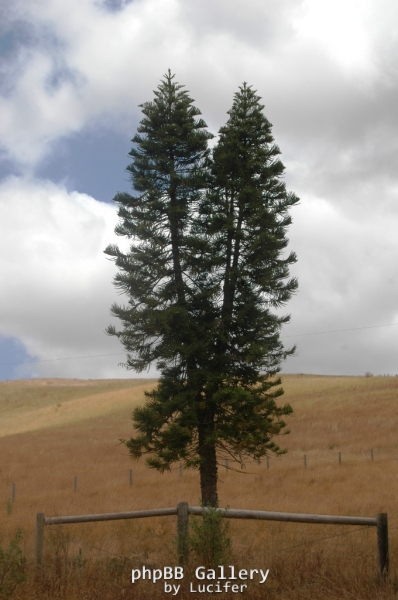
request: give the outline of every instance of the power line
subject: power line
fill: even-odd
[[[353,328],[334,330],[323,331],[317,332],[305,333],[293,335],[281,336],[285,338],[296,337],[308,336],[315,335],[319,335],[329,333],[345,332],[350,331],[368,329],[374,328],[378,328],[398,325],[398,323],[393,323],[391,324],[386,324],[380,325],[359,327]]]
[[[0,366],[20,365],[29,364],[34,364],[38,363],[80,359],[91,358],[114,356],[119,356],[126,353],[124,352],[118,352],[120,353],[115,353],[96,355],[77,356],[71,357],[67,357],[48,359],[35,359],[27,361],[17,362],[0,363]],[[378,328],[393,326],[397,326],[398,323],[390,323],[392,324],[387,324],[343,329],[335,330],[331,330],[307,333],[298,334],[292,335],[282,335],[283,338],[301,337],[305,336],[318,335],[341,332]]]
[[[125,354],[125,352],[121,352],[117,353],[106,354],[96,355],[89,355],[83,356],[67,357],[48,359],[35,359],[27,361],[19,362],[0,363],[0,366],[14,365],[33,364],[45,362],[50,362],[67,360],[71,360],[89,358],[104,357],[111,356],[115,356]]]

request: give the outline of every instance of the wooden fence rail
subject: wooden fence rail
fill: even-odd
[[[211,509],[204,507],[190,506],[185,502],[181,502],[174,508],[157,509],[131,512],[96,514],[74,516],[46,517],[42,511],[36,514],[36,542],[35,549],[37,566],[42,563],[44,542],[44,529],[46,525],[65,524],[153,517],[177,515],[178,551],[179,562],[184,563],[188,555],[189,515],[202,515],[214,510],[222,514],[224,518],[266,520],[305,523],[365,526],[375,526],[377,530],[378,564],[380,576],[385,577],[389,572],[388,525],[387,513],[380,513],[375,517],[360,517],[277,512],[266,511],[231,509]]]
[[[377,526],[377,518],[363,517],[338,516],[309,514],[276,512],[233,509],[217,509],[217,512],[222,513],[224,517],[228,518],[247,519],[254,519],[280,521],[308,523],[329,524]],[[190,514],[199,515],[210,510],[205,508],[189,506],[188,510]]]

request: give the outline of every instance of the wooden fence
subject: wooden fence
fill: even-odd
[[[228,509],[214,509],[192,506],[185,502],[181,502],[174,508],[157,509],[131,512],[96,514],[74,516],[46,517],[42,511],[36,514],[36,539],[35,544],[36,564],[40,565],[43,559],[44,531],[46,525],[65,524],[153,517],[177,515],[178,550],[179,562],[183,563],[188,558],[189,514],[202,515],[210,510],[216,510],[226,518],[266,520],[303,523],[367,526],[375,526],[377,531],[378,565],[380,576],[385,577],[389,572],[388,525],[387,513],[378,513],[376,517],[357,517],[277,512],[250,510]]]

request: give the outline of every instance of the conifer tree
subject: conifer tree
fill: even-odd
[[[114,232],[133,240],[129,252],[124,253],[115,245],[108,246],[105,253],[114,259],[119,271],[115,279],[115,285],[129,296],[129,305],[125,307],[114,304],[111,312],[123,322],[123,330],[118,332],[110,326],[107,332],[118,337],[128,352],[126,364],[127,368],[142,371],[158,360],[160,369],[175,363],[176,357],[187,352],[185,345],[189,342],[187,323],[188,304],[194,285],[189,277],[195,240],[191,234],[193,214],[197,208],[206,180],[207,140],[213,137],[206,129],[206,123],[198,117],[201,112],[192,105],[193,101],[182,87],[173,81],[174,77],[169,71],[155,92],[155,100],[142,105],[143,118],[133,139],[134,146],[129,154],[134,160],[127,168],[136,194],[118,193],[113,200],[119,207],[120,220]]]
[[[292,193],[288,193],[283,179],[284,167],[278,157],[280,153],[271,133],[271,125],[264,115],[260,99],[250,87],[244,83],[234,99],[227,124],[220,129],[218,143],[213,152],[212,178],[207,195],[201,205],[201,227],[207,238],[212,240],[211,255],[208,260],[216,274],[219,296],[216,333],[212,363],[213,372],[206,390],[208,409],[212,426],[208,428],[209,452],[216,448],[243,465],[247,458],[259,460],[271,451],[277,454],[284,452],[272,441],[275,436],[287,432],[282,417],[292,412],[290,405],[278,406],[275,400],[282,395],[281,380],[277,375],[281,362],[296,349],[285,350],[279,338],[282,325],[290,320],[290,315],[281,316],[271,311],[284,305],[296,290],[298,284],[296,278],[288,279],[290,265],[296,262],[296,255],[292,252],[285,257],[283,253],[288,243],[285,230],[292,223],[288,210],[300,200]],[[213,481],[218,477],[213,468]]]
[[[174,82],[170,70],[155,92],[155,101],[142,105],[144,115],[130,153],[133,161],[128,168],[137,195],[117,194],[120,221],[115,232],[133,240],[130,250],[125,254],[116,246],[109,246],[105,251],[120,267],[114,283],[129,296],[128,307],[112,306],[112,313],[123,321],[122,331],[109,327],[107,333],[118,336],[128,353],[126,367],[141,371],[155,361],[161,373],[157,388],[146,393],[147,403],[133,412],[135,436],[125,442],[134,458],[148,454],[147,465],[163,471],[177,461],[199,469],[203,504],[217,506],[217,460],[229,455],[242,466],[247,458],[258,460],[269,452],[282,453],[272,438],[284,432],[283,416],[291,412],[290,405],[278,406],[275,399],[283,394],[277,374],[284,358],[295,349],[285,351],[279,337],[280,329],[290,318],[276,315],[271,310],[286,304],[298,285],[295,279],[288,280],[288,266],[297,260],[294,254],[282,255],[287,245],[286,230],[291,221],[288,211],[299,199],[293,194],[287,193],[282,178],[284,169],[259,97],[244,83],[235,97],[228,122],[220,131],[219,141],[210,160],[206,142],[211,136],[187,92]]]

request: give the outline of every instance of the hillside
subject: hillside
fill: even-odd
[[[30,431],[49,429],[96,418],[105,414],[119,413],[127,408],[131,409],[144,398],[144,390],[156,384],[156,380],[139,379],[100,380],[34,379],[33,380],[0,382],[0,437]]]
[[[163,475],[146,467],[144,461],[134,462],[119,440],[132,435],[131,412],[133,407],[144,401],[144,391],[156,384],[155,380],[131,379],[102,381],[44,380],[0,382],[0,496],[3,500],[0,515],[2,537],[7,540],[18,527],[25,531],[24,551],[33,564],[35,514],[42,510],[47,516],[125,511],[175,506],[181,500],[197,506],[200,495],[197,471],[180,472],[179,465]],[[220,457],[219,476],[220,505],[235,508],[366,516],[387,511],[390,525],[390,550],[393,573],[398,555],[398,377],[334,377],[303,375],[283,375],[284,396],[279,400],[291,403],[294,412],[288,422],[291,432],[278,441],[288,454],[256,464],[249,461],[242,471],[230,462],[226,470],[224,458]],[[327,526],[233,521],[231,525],[235,560],[244,567],[262,564],[271,565],[275,584],[270,583],[270,598],[372,598],[376,597],[374,589],[361,588],[377,574],[375,532],[365,528],[343,532],[336,526]],[[173,552],[175,517],[130,522],[120,521],[48,529],[46,540],[46,561],[57,568],[51,553],[67,552],[74,560],[81,550],[88,559],[128,556],[129,565],[144,560],[168,565]],[[296,578],[312,582],[305,593],[294,596]],[[340,573],[345,573],[349,594],[345,597],[340,587]],[[77,588],[65,588],[68,599],[81,598]],[[103,586],[109,578],[104,569],[99,576]],[[42,598],[28,591],[23,599]],[[11,503],[12,483],[16,491],[15,503]],[[88,594],[85,598],[105,598],[98,589],[98,596]],[[331,584],[336,587],[335,595],[329,594]],[[134,478],[130,486],[130,468]],[[297,549],[286,555],[285,549]],[[387,593],[377,598],[391,598]]]

